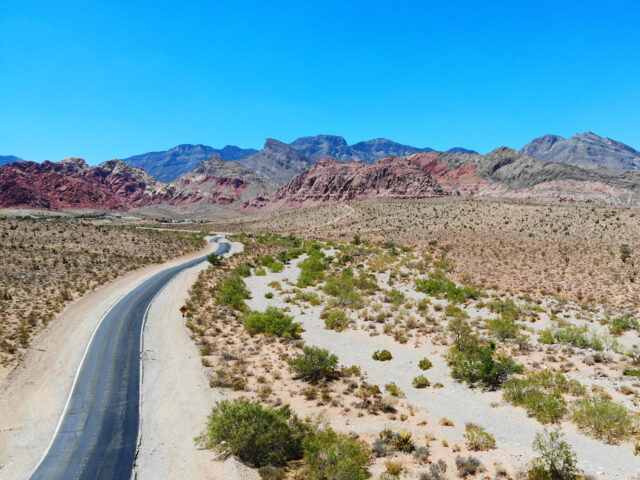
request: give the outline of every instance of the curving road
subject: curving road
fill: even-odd
[[[49,449],[31,477],[32,480],[127,480],[131,478],[138,440],[140,380],[140,354],[142,327],[149,306],[157,294],[179,273],[204,261],[207,257],[201,257],[161,271],[138,286],[111,308],[97,328],[90,342],[75,381],[71,395]],[[221,255],[231,248],[229,243],[221,241],[222,237],[215,237],[210,241],[219,243],[215,253]]]

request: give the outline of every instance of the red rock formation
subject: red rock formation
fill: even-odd
[[[97,167],[89,167],[82,159],[68,159],[55,163],[47,161],[41,164],[30,162],[22,162],[6,165],[0,168],[0,208],[43,208],[55,210],[74,208],[85,208],[109,210],[122,210],[159,203],[190,203],[201,198],[196,195],[182,192],[180,189],[157,182],[143,171],[139,169],[132,168],[117,160],[106,162]]]
[[[250,210],[266,208],[270,209],[286,208],[343,202],[373,198],[410,199],[440,197],[458,194],[456,190],[438,183],[420,163],[407,157],[403,158],[388,157],[372,164],[360,162],[341,162],[331,159],[323,159],[303,173],[293,178],[290,183],[280,189],[268,199],[260,197],[244,204],[243,208]]]

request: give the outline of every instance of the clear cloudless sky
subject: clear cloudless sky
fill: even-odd
[[[271,1],[57,1],[0,0],[0,153],[37,161],[78,155],[92,164],[185,143],[200,143],[220,148],[227,144],[261,149],[266,136],[290,142],[298,137],[323,133],[343,135],[349,143],[379,137],[440,150],[461,145],[484,153],[502,144],[519,149],[533,138],[548,133],[568,136],[590,130],[640,148],[640,1],[620,1],[517,1]]]

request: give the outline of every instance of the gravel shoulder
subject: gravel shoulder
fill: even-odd
[[[64,408],[72,384],[90,338],[99,322],[110,308],[133,288],[159,271],[197,257],[214,250],[214,246],[209,244],[202,250],[159,265],[152,265],[129,273],[101,287],[68,306],[32,343],[30,349],[20,362],[0,383],[0,479],[15,480],[26,479],[42,457],[52,437]]]
[[[207,268],[207,264],[203,264],[179,274],[156,298],[149,310],[143,333],[141,427],[141,440],[136,460],[135,471],[139,480],[154,480],[162,478],[187,478],[195,480],[226,480],[228,465],[216,460],[215,452],[197,448],[193,438],[203,429],[214,402],[224,398],[220,391],[209,387],[198,349],[189,334],[179,309],[188,298],[188,290],[196,280],[200,271]],[[231,250],[226,256],[242,251],[243,244],[231,242]]]

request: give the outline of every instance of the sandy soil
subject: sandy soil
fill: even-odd
[[[174,478],[186,478],[196,480],[227,480],[229,466],[217,461],[215,453],[209,450],[198,449],[194,441],[194,434],[202,430],[214,402],[223,398],[223,394],[218,390],[209,387],[198,349],[190,337],[179,310],[188,297],[188,290],[197,278],[199,272],[208,267],[206,263],[179,274],[157,297],[149,310],[143,333],[143,346],[142,417],[141,440],[135,468],[139,480],[150,480]],[[226,257],[242,250],[243,244],[233,242],[231,250]]]
[[[175,265],[213,250],[212,244],[203,250],[160,265],[153,265],[129,273],[101,287],[68,306],[50,325],[44,332],[34,339],[28,351],[20,362],[0,384],[0,479],[15,480],[26,479],[39,461],[51,439],[64,408],[72,383],[91,335],[99,322],[111,306],[137,285],[162,269]]]
[[[435,345],[427,344],[416,346],[410,343],[403,345],[397,343],[387,336],[371,336],[360,330],[348,330],[342,333],[326,330],[320,318],[322,306],[301,308],[295,305],[287,304],[282,296],[276,294],[272,299],[265,299],[265,293],[274,291],[267,285],[275,279],[283,283],[288,279],[295,282],[299,272],[295,265],[299,260],[278,273],[269,273],[265,276],[253,276],[246,279],[247,286],[252,293],[252,299],[248,301],[250,308],[261,311],[272,305],[283,309],[288,305],[297,321],[301,322],[306,330],[303,337],[309,345],[316,345],[336,353],[344,365],[360,365],[367,373],[367,380],[372,383],[383,384],[394,381],[407,394],[406,401],[418,408],[426,409],[432,421],[445,417],[454,421],[455,426],[435,429],[436,436],[450,442],[464,443],[463,435],[465,422],[479,423],[496,437],[498,450],[491,452],[481,452],[477,455],[486,463],[494,461],[517,467],[523,467],[532,456],[531,444],[536,433],[544,428],[521,409],[503,404],[496,408],[491,405],[495,402],[501,403],[501,395],[496,392],[485,392],[470,389],[454,381],[450,376],[444,359],[436,354]],[[636,457],[630,452],[614,446],[604,444],[577,432],[571,427],[565,427],[568,440],[578,455],[580,467],[602,479],[625,479],[638,474],[639,465]],[[411,387],[412,378],[421,373],[416,365],[425,355],[432,359],[434,365],[427,375],[432,382],[441,382],[445,388],[437,390],[419,391]],[[393,360],[382,364],[371,359],[372,352],[384,348],[393,353]],[[381,428],[379,420],[374,421]]]

